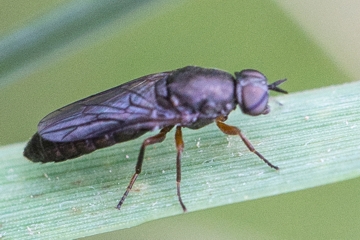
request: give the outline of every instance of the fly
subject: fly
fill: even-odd
[[[250,142],[237,127],[228,125],[225,122],[230,112],[238,105],[243,113],[253,116],[270,113],[270,109],[268,105],[269,90],[284,93],[288,93],[277,87],[287,79],[283,79],[268,85],[267,78],[257,70],[248,69],[235,73],[235,77],[225,71],[192,66],[188,66],[176,70],[148,75],[78,101],[50,113],[39,122],[37,131],[28,143],[24,151],[24,156],[34,162],[58,162],[78,157],[92,152],[98,149],[137,138],[149,131],[160,129],[159,133],[144,140],[141,146],[134,173],[126,190],[116,208],[120,209],[137,178],[141,171],[146,147],[163,141],[170,130],[175,127],[175,144],[177,152],[176,163],[176,180],[178,200],[184,212],[188,211],[181,198],[180,190],[181,174],[181,156],[184,146],[182,135],[182,128],[198,129],[215,122],[220,130],[227,135],[238,135],[250,151],[254,153],[273,169],[279,168],[272,164],[256,150]]]

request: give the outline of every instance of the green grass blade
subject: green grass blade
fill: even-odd
[[[88,35],[95,30],[103,29],[108,24],[117,21],[115,32],[124,27],[135,18],[130,15],[150,3],[161,2],[154,0],[127,0],[117,1],[109,0],[93,1],[74,1],[62,7],[51,12],[21,29],[9,35],[2,38],[0,42],[0,86],[16,78],[16,76],[23,75],[27,72],[36,67],[40,60],[43,62],[50,62],[43,59],[50,56],[58,58],[59,55],[54,52],[70,44],[75,40],[80,38],[84,41],[88,42],[98,37],[94,35]],[[143,12],[142,18],[148,15]],[[24,69],[28,70],[24,72],[19,71]],[[76,48],[82,48],[78,44]]]
[[[359,177],[360,173],[360,149],[359,145],[360,125],[359,99],[360,81],[347,84],[280,96],[271,102],[272,111],[269,115],[257,117],[246,117],[238,110],[231,114],[228,123],[240,127],[257,149],[274,164],[280,167],[279,171],[272,170],[247,149],[237,136],[226,137],[213,124],[197,131],[184,129],[185,149],[182,160],[182,198],[190,212],[243,201],[290,192]],[[172,131],[163,143],[148,147],[146,154],[142,172],[120,211],[114,208],[123,193],[133,172],[140,145],[144,137],[95,152],[78,159],[55,164],[34,164],[21,157],[24,143],[0,147],[0,162],[1,166],[0,181],[0,235],[12,239],[38,238],[36,239],[76,238],[129,227],[168,216],[182,214],[182,210],[177,200],[175,178],[175,159],[176,155]]]

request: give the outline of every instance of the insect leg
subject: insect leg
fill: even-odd
[[[245,136],[246,135],[242,134],[240,129],[234,126],[228,125],[223,122],[224,121],[227,119],[224,117],[219,117],[216,119],[216,123],[219,129],[224,133],[228,135],[239,135],[239,136],[250,151],[254,153],[261,159],[269,166],[277,170],[279,169],[278,167],[272,164],[255,149],[251,143]]]
[[[144,155],[146,146],[161,142],[165,139],[166,135],[173,127],[174,126],[169,126],[164,128],[156,135],[151,137],[150,137],[144,140],[140,149],[139,155],[138,156],[138,160],[135,168],[135,172],[131,179],[129,184],[123,196],[116,207],[120,210],[121,207],[129,193],[138,176],[141,172]]]
[[[181,198],[180,188],[181,176],[181,155],[184,147],[184,143],[183,141],[181,127],[179,126],[176,127],[175,140],[177,152],[176,165],[176,170],[177,172],[176,177],[177,191],[178,199],[182,208],[184,212],[187,212],[187,210]]]

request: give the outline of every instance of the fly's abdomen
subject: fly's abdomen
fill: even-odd
[[[24,151],[24,156],[34,162],[58,162],[78,157],[82,155],[90,153],[98,149],[110,146],[115,144],[116,142],[113,137],[109,137],[109,135],[99,138],[82,140],[71,142],[53,142],[42,138],[37,132],[28,143]]]
[[[117,143],[128,141],[136,138],[144,134],[148,130],[141,130],[137,131],[117,132],[106,134],[100,137],[81,140],[70,142],[55,142],[47,140],[40,136],[39,133],[34,134],[30,141],[28,143],[24,151],[24,156],[30,160],[34,162],[40,162],[44,163],[49,162],[58,162],[63,161],[69,159],[76,158],[82,155],[90,153],[98,149],[108,147],[113,145]]]

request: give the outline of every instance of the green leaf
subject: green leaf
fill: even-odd
[[[360,173],[360,150],[358,138],[359,134],[360,114],[358,109],[360,82],[347,84],[291,94],[279,96],[271,104],[272,110],[269,115],[254,117],[244,116],[238,109],[232,113],[227,123],[240,127],[259,152],[274,164],[280,167],[279,171],[271,169],[245,147],[237,136],[226,137],[213,124],[195,131],[183,129],[185,148],[182,160],[182,198],[189,212],[313,187],[358,177]],[[65,161],[61,163],[35,164],[22,157],[23,143],[0,147],[0,163],[2,167],[0,175],[0,235],[13,239],[23,239],[36,237],[37,239],[76,238],[129,227],[153,220],[183,213],[177,199],[175,179],[176,170],[175,163],[176,154],[172,130],[164,142],[147,148],[142,172],[120,211],[115,206],[125,190],[133,173],[140,145],[145,138],[156,133],[151,133],[138,139],[94,152],[74,160]]]
[[[74,40],[81,39],[81,47],[78,41],[76,47],[80,48],[84,46],[84,42],[88,43],[95,40],[99,40],[104,34],[99,34],[99,30],[107,30],[108,35],[126,26],[135,19],[133,15],[139,17],[139,13],[135,14],[139,9],[143,9],[151,3],[156,3],[162,1],[148,0],[127,0],[117,1],[109,0],[93,1],[74,1],[45,15],[26,26],[2,38],[0,42],[0,86],[7,83],[12,80],[31,71],[41,63],[54,62],[55,58],[59,59],[59,54],[53,54],[66,46],[70,46],[74,47]],[[108,28],[112,24],[116,26],[116,30]],[[148,14],[142,11],[142,19]],[[97,30],[97,35],[90,35]],[[53,61],[48,61],[50,56]]]

